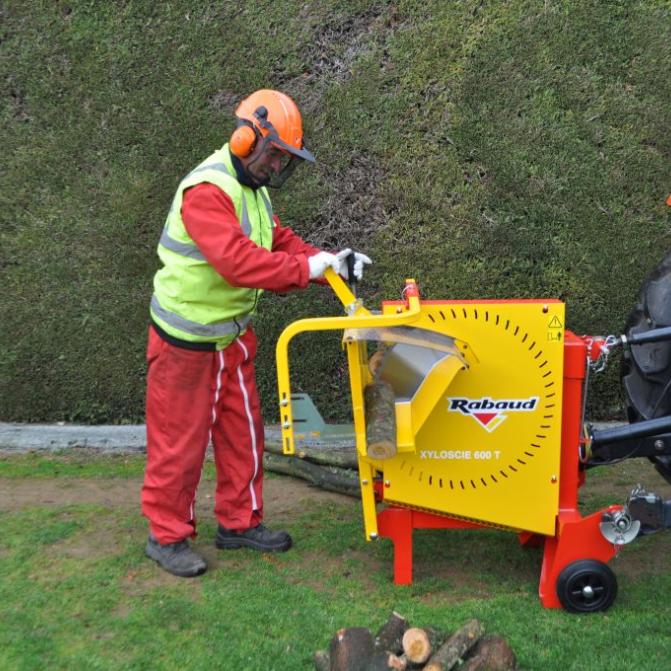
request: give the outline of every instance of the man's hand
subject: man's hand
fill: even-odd
[[[361,280],[363,276],[364,265],[368,265],[372,264],[372,260],[363,253],[353,252],[350,248],[346,248],[335,255],[338,265],[335,269],[344,279],[349,280],[349,274],[346,259],[350,254],[354,253],[354,259],[353,274],[357,281]]]
[[[337,273],[339,270],[340,262],[336,255],[324,251],[320,251],[315,255],[308,257],[309,269],[309,279],[318,279],[322,278],[326,269],[330,267],[334,269]]]

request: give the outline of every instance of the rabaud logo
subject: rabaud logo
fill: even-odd
[[[491,432],[498,428],[510,412],[527,412],[534,411],[538,403],[539,397],[535,396],[525,399],[492,399],[488,397],[477,399],[448,397],[448,412],[459,412],[472,418],[487,431]]]

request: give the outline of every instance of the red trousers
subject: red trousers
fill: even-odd
[[[262,518],[262,460],[264,441],[263,426],[253,364],[257,347],[255,334],[250,328],[226,348],[219,351],[197,351],[176,347],[163,340],[150,325],[147,355],[148,364],[146,414],[147,440],[147,463],[141,499],[143,515],[149,519],[151,532],[160,543],[171,543],[195,536],[196,526],[194,504],[207,446],[211,441],[213,445],[217,477],[215,500],[215,514],[220,524],[228,529],[243,530],[260,523]]]

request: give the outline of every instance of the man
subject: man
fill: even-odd
[[[263,525],[262,466],[264,434],[254,370],[256,338],[250,322],[263,289],[282,292],[306,287],[310,280],[322,280],[328,266],[347,277],[344,259],[349,249],[335,255],[312,247],[283,225],[273,213],[267,187],[280,187],[301,161],[315,162],[312,154],[304,147],[300,112],[290,97],[276,91],[260,90],[247,97],[236,110],[237,126],[229,142],[190,172],[179,185],[157,248],[163,267],[155,274],[148,341],[147,426],[147,463],[142,494],[142,512],[150,521],[146,554],[168,572],[185,577],[199,575],[207,569],[206,562],[187,542],[196,535],[194,503],[207,445],[213,442],[217,479],[214,510],[219,523],[215,544],[220,549],[247,547],[266,552],[289,550],[293,541],[286,531],[273,531]],[[354,273],[359,278],[370,258],[356,253]]]

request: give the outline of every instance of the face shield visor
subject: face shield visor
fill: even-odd
[[[274,157],[274,161],[279,161],[279,171],[271,173],[267,186],[271,188],[280,188],[293,173],[299,164],[304,160],[276,146],[273,142],[270,142],[268,149]]]
[[[283,142],[275,132],[271,132],[263,138],[262,144],[257,156],[247,167],[248,171],[259,186],[267,186],[271,188],[280,188],[293,173],[298,165],[304,161],[315,162],[314,156],[305,148],[298,149]]]

